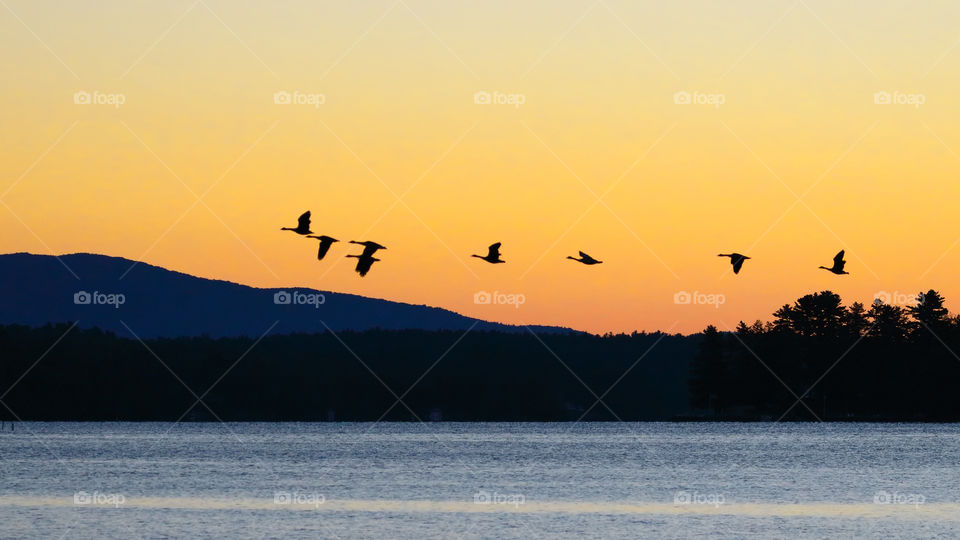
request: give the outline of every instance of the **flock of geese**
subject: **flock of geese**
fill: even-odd
[[[333,243],[340,241],[327,235],[314,235],[310,229],[311,213],[309,209],[300,216],[296,227],[282,227],[281,230],[287,230],[319,241],[317,260],[323,260]],[[387,249],[384,245],[371,241],[359,241],[351,240],[350,243],[365,246],[361,254],[349,254],[345,256],[357,258],[356,271],[362,278],[368,273],[374,263],[381,260],[373,256],[377,251]],[[505,263],[500,254],[501,243],[497,242],[489,246],[487,255],[470,255],[492,264]],[[844,270],[846,262],[844,258],[845,251],[841,250],[833,259],[832,267],[818,266],[836,275],[850,274]],[[745,261],[752,258],[738,253],[717,254],[721,257],[729,257],[735,275],[739,273]],[[580,250],[579,257],[567,256],[566,258],[587,265],[594,265],[603,263]]]

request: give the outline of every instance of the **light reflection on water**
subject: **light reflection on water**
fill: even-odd
[[[635,424],[298,424],[29,423],[0,434],[3,484],[0,488],[0,537],[58,536],[395,537],[686,537],[699,535],[779,537],[868,536],[951,536],[960,525],[960,429],[959,425],[657,423]]]

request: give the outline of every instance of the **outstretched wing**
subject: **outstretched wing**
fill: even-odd
[[[379,248],[378,246],[374,245],[366,245],[361,255],[361,257],[371,257]]]
[[[582,251],[579,251],[579,255],[583,260],[583,262],[590,264],[598,263],[600,261],[598,261],[586,253]]]
[[[378,260],[372,257],[366,257],[362,256],[358,258],[356,270],[362,278],[368,273],[372,266],[372,264]]]
[[[319,243],[318,253],[317,258],[318,260],[322,260],[329,250],[333,242],[326,239],[321,239]]]
[[[835,268],[840,271],[842,271],[844,267],[846,262],[844,259],[845,250],[841,250],[833,259]]]
[[[501,245],[500,241],[489,246],[488,257],[492,259],[498,259],[500,254],[499,251]]]
[[[738,257],[731,257],[732,263],[734,274],[738,274],[744,263],[745,259],[742,255]]]
[[[298,228],[306,230],[309,230],[310,224],[311,213],[309,210],[304,213],[298,218]]]

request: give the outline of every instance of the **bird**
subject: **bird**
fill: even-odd
[[[580,259],[571,256],[567,256],[566,258],[579,262],[586,265],[592,265],[599,264],[603,262],[595,259],[584,252],[579,250]]]
[[[337,239],[324,235],[318,236],[312,235],[308,235],[307,238],[313,238],[319,240],[319,246],[317,256],[317,260],[322,260],[327,253],[333,243],[338,241]]]
[[[368,257],[372,256],[375,252],[381,249],[387,249],[386,247],[375,242],[369,241],[360,242],[352,240],[349,242],[351,243],[365,246],[361,256]]]
[[[314,233],[310,229],[310,222],[311,212],[308,210],[301,215],[298,219],[298,224],[296,228],[282,227],[281,230],[289,230],[301,235],[308,235]]]
[[[348,255],[345,257],[354,257],[358,259],[355,269],[358,274],[362,277],[368,273],[374,262],[380,261],[380,260],[364,253],[359,255]]]
[[[833,266],[829,268],[824,266],[819,266],[819,268],[827,270],[833,273],[838,275],[849,274],[849,272],[844,271],[844,269],[846,262],[843,258],[844,258],[845,250],[840,250],[833,259]]]
[[[506,262],[500,258],[500,254],[499,250],[501,245],[500,241],[489,246],[488,250],[488,254],[484,256],[473,254],[472,257],[476,257],[484,260],[489,263],[495,264],[502,263]]]
[[[745,260],[752,258],[750,257],[736,253],[731,253],[727,254],[718,254],[718,256],[723,257],[730,257],[734,273],[738,274]]]

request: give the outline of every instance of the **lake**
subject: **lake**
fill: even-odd
[[[0,537],[62,537],[446,538],[565,537],[588,538],[686,538],[698,536],[732,538],[955,537],[960,529],[960,424],[668,423],[17,423],[15,431],[1,433]]]

